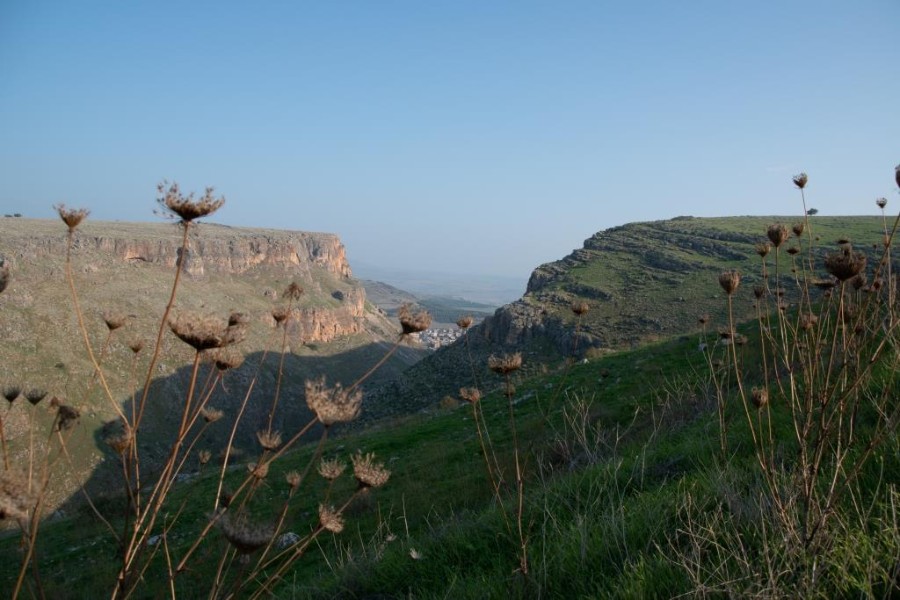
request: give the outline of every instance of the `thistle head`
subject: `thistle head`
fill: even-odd
[[[284,291],[283,295],[290,300],[295,301],[299,300],[305,290],[296,282],[292,282]]]
[[[767,230],[767,236],[775,248],[779,248],[788,238],[788,231],[785,225],[779,224],[770,224]]]
[[[27,401],[33,405],[36,405],[42,401],[47,395],[47,391],[41,388],[31,388],[25,391],[24,395]]]
[[[157,187],[159,194],[157,200],[163,209],[180,218],[182,222],[186,224],[196,219],[210,215],[220,208],[225,202],[224,197],[214,198],[213,193],[215,188],[207,187],[202,197],[195,201],[193,192],[187,196],[183,195],[177,183],[169,184],[163,180]]]
[[[766,287],[763,285],[756,285],[753,289],[754,296],[757,300],[762,298],[766,292]]]
[[[335,458],[333,459],[323,459],[318,466],[317,471],[325,480],[333,481],[342,475],[346,468],[346,464]]]
[[[200,415],[206,423],[213,423],[221,419],[224,415],[223,411],[214,408],[208,407],[203,407],[200,411]]]
[[[506,375],[518,370],[522,365],[522,357],[521,353],[515,353],[511,354],[506,354],[499,356],[490,355],[488,359],[488,368],[497,374]]]
[[[792,180],[795,186],[800,189],[804,189],[808,181],[808,176],[804,171],[799,174],[794,176]]]
[[[759,409],[765,407],[768,403],[769,399],[767,390],[764,388],[758,388],[754,387],[751,392],[751,399],[754,405]]]
[[[459,390],[460,398],[472,404],[476,404],[480,401],[482,397],[482,393],[478,388],[472,387],[464,387]]]
[[[290,471],[285,474],[285,479],[288,485],[292,490],[296,490],[299,486],[301,482],[302,478],[299,472],[295,471]]]
[[[385,484],[388,480],[390,476],[390,471],[386,469],[382,463],[375,462],[375,457],[373,453],[369,453],[364,455],[359,452],[351,457],[353,466],[354,476],[361,488],[368,488],[379,487]]]
[[[398,315],[403,335],[407,335],[424,331],[431,325],[432,317],[428,312],[423,310],[413,313],[410,304],[403,304],[398,311]]]
[[[124,326],[128,317],[121,313],[114,311],[107,311],[103,313],[103,319],[109,331],[111,332]]]
[[[8,384],[3,387],[2,392],[3,397],[11,404],[20,396],[22,390],[20,386],[12,384]]]
[[[65,204],[58,204],[53,207],[58,213],[63,222],[66,224],[70,232],[73,232],[84,219],[89,215],[89,211],[86,209],[71,209],[66,207]]]
[[[862,253],[855,252],[851,249],[845,247],[838,252],[828,254],[825,258],[825,268],[834,277],[843,282],[856,276],[864,270],[867,261],[866,256]]]
[[[324,376],[313,380],[305,380],[305,394],[308,407],[314,412],[321,423],[327,427],[335,423],[352,421],[359,415],[363,395],[361,389],[344,389],[339,383],[332,387],[326,385]]]
[[[175,318],[169,321],[170,330],[181,340],[192,347],[198,352],[223,347],[240,342],[246,333],[243,326],[230,326],[216,318],[186,312],[182,312]]]
[[[144,341],[138,338],[134,338],[128,345],[129,349],[136,355],[136,354],[140,353],[144,346]]]
[[[734,270],[722,272],[718,279],[720,285],[728,296],[732,296],[739,286],[741,279],[740,271]]]
[[[876,204],[879,208],[883,210],[886,207],[887,203],[887,199],[882,197],[883,198],[880,198],[876,199]]]
[[[459,318],[456,322],[457,326],[461,329],[465,330],[469,328],[474,323],[474,319],[471,315],[467,315]]]
[[[767,242],[760,242],[755,245],[755,250],[758,255],[763,258],[767,256],[771,249],[771,244]]]
[[[212,455],[210,451],[206,450],[201,450],[198,454],[198,461],[201,466],[207,464],[210,460]]]
[[[800,252],[799,248],[795,246],[789,246],[786,251],[789,255],[794,256]]]
[[[798,222],[793,224],[792,229],[793,232],[796,237],[800,237],[803,233],[806,225],[802,222]]]
[[[281,446],[282,440],[281,432],[264,430],[266,431],[257,431],[257,438],[260,444],[265,450],[274,451]]]
[[[581,316],[587,313],[589,309],[588,303],[584,301],[574,301],[570,307],[573,313],[577,316]]]
[[[344,527],[344,522],[342,516],[335,510],[333,506],[327,506],[323,504],[320,504],[318,509],[319,521],[323,529],[336,534],[341,533]]]
[[[233,547],[241,554],[250,554],[268,545],[274,536],[274,529],[271,525],[252,524],[243,518],[234,519],[227,512],[217,523],[224,536]]]

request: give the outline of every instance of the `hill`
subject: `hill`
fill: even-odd
[[[670,220],[627,224],[598,232],[565,258],[535,268],[523,298],[502,307],[469,332],[466,339],[436,352],[375,392],[372,414],[402,404],[412,411],[435,405],[443,396],[455,394],[459,387],[472,384],[472,374],[468,366],[470,352],[483,372],[489,354],[516,351],[525,353],[527,366],[537,372],[556,366],[561,355],[591,356],[699,331],[698,318],[708,314],[712,328],[724,326],[723,292],[716,279],[723,270],[735,269],[744,273],[739,295],[735,299],[736,316],[743,319],[754,315],[753,287],[761,282],[761,260],[756,245],[767,242],[767,228],[777,222],[789,228],[798,223],[806,228],[799,237],[792,233],[777,256],[773,249],[765,258],[772,277],[777,271],[784,281],[791,279],[794,258],[786,251],[792,247],[807,249],[811,238],[818,271],[825,278],[822,256],[837,249],[839,241],[849,241],[859,250],[878,257],[886,226],[879,216],[811,217],[807,225],[803,217],[745,217],[711,218],[680,217]],[[584,301],[590,310],[580,318],[571,312],[572,303]],[[788,301],[796,301],[795,286],[785,286]]]

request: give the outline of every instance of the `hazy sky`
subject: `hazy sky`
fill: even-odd
[[[900,160],[900,4],[899,0],[815,1],[470,1],[173,2],[0,0],[0,212],[50,218],[54,202],[90,208],[95,219],[154,220],[155,184],[166,177],[196,191],[213,184],[228,200],[213,220],[227,224],[336,232],[346,241],[351,261],[398,267],[525,276],[538,264],[562,257],[596,231],[623,223],[684,215],[799,214],[802,209],[789,176],[807,170],[810,204],[825,214],[875,214],[874,198],[885,195],[898,208],[893,168]]]

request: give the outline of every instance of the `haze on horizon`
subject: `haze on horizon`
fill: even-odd
[[[685,215],[801,214],[802,205],[789,179],[801,170],[809,173],[808,200],[822,214],[875,214],[874,199],[884,195],[898,209],[893,168],[899,161],[900,120],[897,113],[900,4],[893,0],[846,3],[813,1],[736,3],[609,2],[452,2],[80,3],[7,0],[0,7],[0,212],[50,218],[55,202],[89,208],[98,220],[155,220],[155,185],[165,178],[197,192],[212,184],[228,201],[213,221],[231,225],[335,232],[346,242],[350,260],[383,267],[526,277],[536,265],[562,257],[596,231],[619,224]]]

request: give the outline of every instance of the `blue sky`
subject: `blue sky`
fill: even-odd
[[[381,1],[353,2],[55,2],[0,0],[0,212],[50,218],[54,202],[89,207],[95,220],[154,220],[155,184],[164,178],[196,191],[213,184],[228,200],[214,220],[226,224],[335,232],[345,240],[351,260],[397,268],[526,276],[535,265],[562,257],[596,231],[624,223],[684,215],[799,214],[802,209],[789,177],[803,169],[809,173],[808,201],[823,214],[875,214],[874,198],[885,195],[898,208],[893,166],[900,162],[900,3],[895,0],[828,1],[590,2]]]

